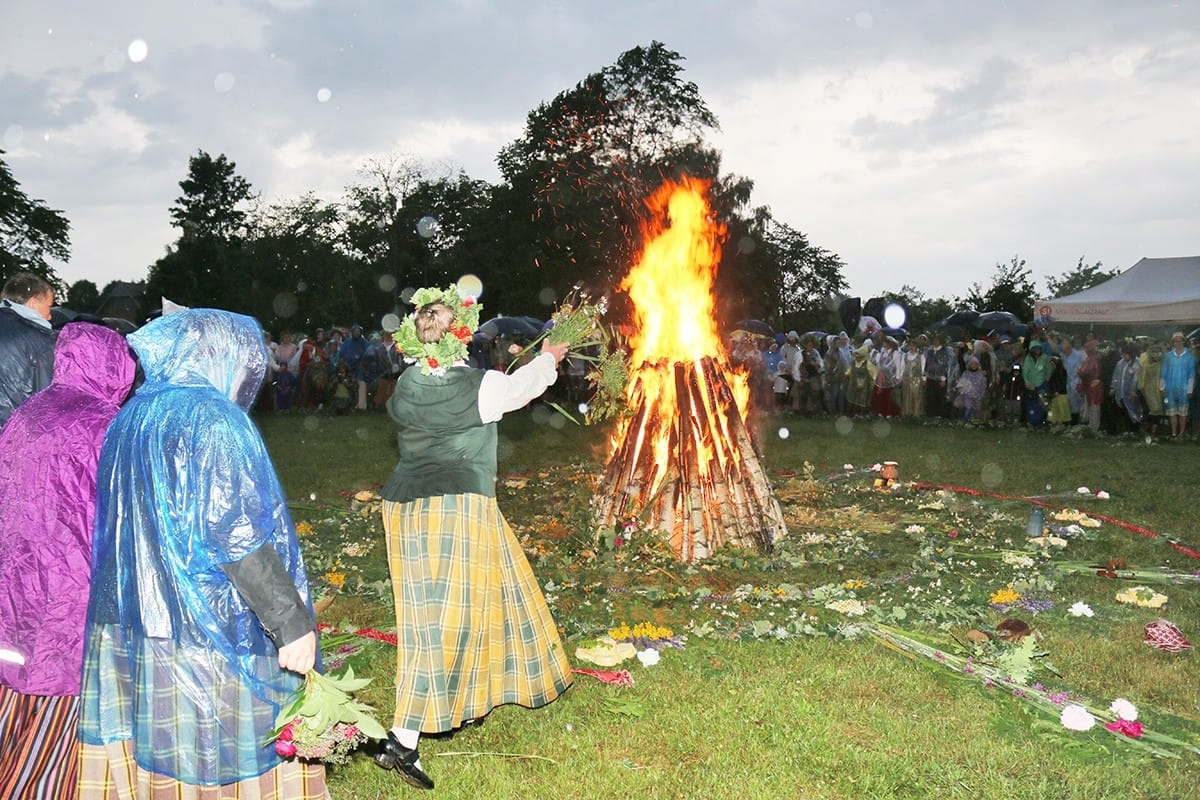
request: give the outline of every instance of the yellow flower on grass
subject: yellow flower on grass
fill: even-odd
[[[1120,602],[1137,606],[1158,609],[1168,602],[1168,597],[1145,586],[1136,586],[1124,590],[1116,594],[1116,599]]]
[[[618,642],[634,639],[645,639],[649,640],[668,639],[674,636],[673,631],[669,628],[649,622],[639,623],[632,628],[627,624],[623,623],[609,631],[609,637]]]
[[[340,590],[345,586],[346,575],[339,571],[331,570],[322,575],[322,579],[331,586]]]
[[[863,588],[867,585],[863,581],[859,580],[848,580],[843,584],[843,588],[852,590],[857,589]]]
[[[296,523],[295,528],[298,536],[307,536],[313,534],[313,528],[311,524],[305,521]]]
[[[989,602],[992,604],[999,605],[1016,602],[1021,599],[1021,594],[1013,589],[1010,585],[1005,588],[1000,589],[992,593]]]

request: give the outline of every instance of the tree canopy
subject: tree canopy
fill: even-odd
[[[65,287],[48,260],[67,261],[70,253],[70,223],[62,212],[49,208],[43,200],[30,198],[21,187],[4,158],[5,151],[0,150],[0,286],[16,272],[30,272],[46,280],[61,294]]]

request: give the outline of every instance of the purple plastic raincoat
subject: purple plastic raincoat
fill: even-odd
[[[84,625],[88,596],[97,463],[104,433],[132,385],[136,366],[125,341],[117,332],[89,322],[65,325],[56,343],[53,383],[17,408],[0,432],[0,647],[20,654],[26,661],[24,667],[0,659],[0,683],[26,695],[79,695]]]

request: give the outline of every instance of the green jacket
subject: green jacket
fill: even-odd
[[[495,496],[497,433],[496,423],[482,423],[478,405],[479,388],[484,374],[482,370],[458,367],[448,369],[445,375],[423,375],[419,367],[411,367],[403,372],[388,403],[389,414],[397,425],[400,459],[380,494],[387,501],[404,502],[424,497],[468,493]]]

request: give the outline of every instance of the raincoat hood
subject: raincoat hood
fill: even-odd
[[[53,385],[67,386],[113,405],[120,404],[128,392],[133,380],[135,365],[130,349],[120,334],[104,326],[86,322],[69,323],[60,331],[55,350]]]
[[[215,309],[188,309],[156,319],[129,336],[128,340],[140,358],[147,385],[166,383],[178,386],[212,386],[244,410],[248,410],[259,393],[268,370],[270,355],[260,325],[251,317]]]

